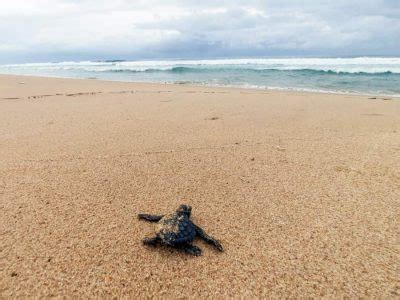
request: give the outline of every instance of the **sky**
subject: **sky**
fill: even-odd
[[[14,0],[1,2],[0,17],[0,63],[93,60],[131,59],[196,58],[305,56],[400,56],[400,0],[281,0],[247,1],[233,0],[228,1],[194,0],[181,1],[153,0]]]

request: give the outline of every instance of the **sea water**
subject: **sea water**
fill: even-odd
[[[38,75],[43,76],[77,78],[93,78],[107,80],[143,82],[191,84],[213,86],[227,86],[266,89],[279,89],[305,91],[313,91],[339,93],[364,94],[400,96],[400,57],[385,58],[381,57],[359,57],[355,58],[268,58],[234,59],[182,60],[132,61],[88,61],[16,64],[0,65],[0,74]]]

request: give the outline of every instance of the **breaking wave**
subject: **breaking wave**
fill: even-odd
[[[99,61],[59,62],[16,64],[0,65],[0,73],[7,74],[34,75],[60,77],[83,78],[93,78],[124,81],[173,83],[180,82],[208,85],[229,86],[244,86],[258,88],[281,88],[299,90],[309,90],[364,93],[396,95],[400,94],[400,57],[359,57],[355,58],[271,58],[237,59],[187,60],[130,61],[117,60]]]

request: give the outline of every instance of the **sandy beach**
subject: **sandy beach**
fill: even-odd
[[[191,86],[146,84],[0,75],[0,298],[54,296],[107,297],[115,296],[216,298],[227,297],[364,297],[397,298],[400,292],[400,99],[377,96],[359,96]],[[182,202],[193,206],[193,220],[223,243],[226,252],[219,253],[199,239],[194,243],[203,249],[203,256],[194,257],[167,247],[150,248],[142,245],[142,239],[152,234],[154,225],[137,219],[137,213],[170,213]]]

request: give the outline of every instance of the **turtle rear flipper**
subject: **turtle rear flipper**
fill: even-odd
[[[149,238],[147,238],[143,239],[143,244],[147,245],[156,246],[160,241],[161,243],[161,239],[157,234],[157,236]]]
[[[188,253],[189,254],[196,256],[200,256],[202,252],[202,250],[198,247],[194,245],[190,244],[185,244],[183,247],[184,251]]]

